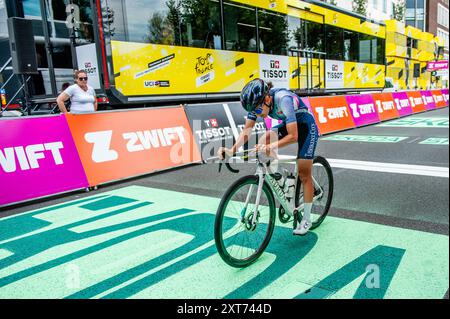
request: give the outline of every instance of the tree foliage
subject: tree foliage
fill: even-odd
[[[367,14],[367,0],[353,0],[352,5],[353,11],[356,13],[366,16]]]
[[[402,22],[404,21],[405,7],[405,0],[400,0],[396,3],[394,3],[393,10],[393,18],[398,21]]]

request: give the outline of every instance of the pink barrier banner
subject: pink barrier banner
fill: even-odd
[[[421,91],[422,99],[423,99],[426,110],[432,110],[436,108],[436,105],[433,96],[430,91],[426,90],[427,91]]]
[[[447,107],[448,105],[449,107],[449,89],[443,89],[442,91],[441,89],[442,95],[443,97]]]
[[[346,98],[350,112],[353,118],[354,122],[356,126],[362,126],[366,125],[380,122],[375,103],[371,95],[369,94],[365,94],[361,95],[354,95],[346,96]]]
[[[441,90],[432,90],[430,91],[433,96],[435,104],[436,104],[436,108],[440,108],[445,107],[447,103],[445,101]]]
[[[88,182],[79,157],[66,120],[65,116],[52,116],[52,117],[17,119],[0,119],[0,183],[1,187],[0,198],[0,206],[72,190],[88,187]]]
[[[392,93],[393,98],[396,105],[397,110],[400,116],[400,117],[412,114],[413,113],[408,96],[406,92],[395,92],[397,93]]]

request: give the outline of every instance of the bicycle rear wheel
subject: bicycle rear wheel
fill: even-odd
[[[229,265],[238,268],[246,267],[258,259],[267,246],[270,240],[274,229],[275,221],[275,201],[272,192],[266,183],[264,183],[261,194],[258,210],[255,212],[255,208],[259,177],[252,175],[243,177],[230,186],[222,198],[216,214],[214,234],[217,250],[222,259]],[[256,224],[252,225],[252,218],[256,212]],[[247,207],[245,204],[247,200]]]
[[[314,188],[314,199],[311,214],[311,221],[312,223],[311,230],[319,227],[327,215],[332,201],[334,186],[334,181],[331,167],[328,162],[324,157],[318,156],[314,158],[313,164],[312,175],[317,184]],[[296,192],[296,207],[302,204],[303,198],[303,190],[300,179],[298,178]],[[297,217],[297,222],[300,222],[302,218],[302,212],[298,212]]]

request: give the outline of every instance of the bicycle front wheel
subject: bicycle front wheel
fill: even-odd
[[[275,221],[275,201],[272,192],[265,182],[261,192],[258,209],[255,207],[258,189],[258,176],[251,175],[243,177],[230,186],[223,197],[216,213],[215,228],[215,241],[218,252],[222,259],[229,265],[238,268],[246,267],[258,259],[269,243],[274,229]]]
[[[334,186],[334,182],[331,167],[328,162],[324,157],[318,156],[314,158],[312,172],[312,174],[314,181],[314,199],[311,214],[311,220],[312,224],[311,229],[312,230],[320,226],[320,225],[328,214],[332,201]],[[296,206],[302,204],[303,198],[303,188],[301,186],[300,178],[297,182],[296,202]],[[300,211],[297,215],[297,221],[300,222],[303,216]]]

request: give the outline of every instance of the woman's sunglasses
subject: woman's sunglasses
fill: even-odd
[[[78,80],[83,81],[87,81],[88,79],[88,77],[79,77]]]

